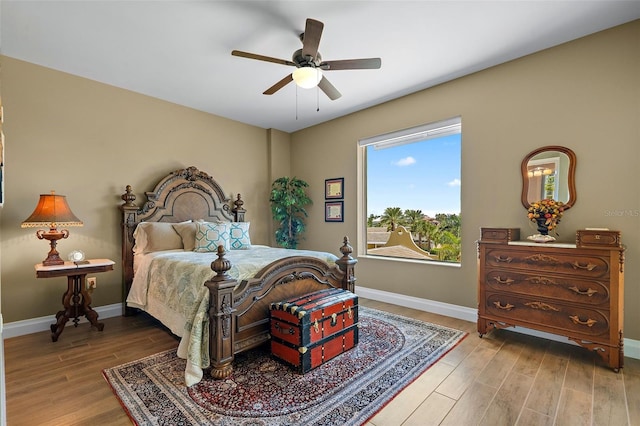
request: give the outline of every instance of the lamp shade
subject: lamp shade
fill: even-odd
[[[33,212],[21,225],[22,228],[35,227],[46,227],[55,228],[59,226],[67,227],[72,226],[83,226],[83,222],[76,217],[71,210],[66,200],[66,196],[56,194],[53,190],[50,194],[41,194],[38,204]]]
[[[308,66],[300,67],[293,71],[292,77],[295,82],[297,86],[304,88],[311,88],[316,87],[322,78],[322,71],[318,68]]]

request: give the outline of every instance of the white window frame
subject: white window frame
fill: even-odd
[[[372,145],[382,148],[388,148],[421,141],[462,133],[462,120],[460,115],[451,118],[413,127],[361,139],[358,142],[358,153],[357,157],[358,179],[357,187],[358,191],[357,214],[357,257],[363,257],[399,261],[458,266],[461,263],[443,262],[426,262],[422,260],[416,260],[405,258],[396,258],[367,255],[367,169],[366,148]]]

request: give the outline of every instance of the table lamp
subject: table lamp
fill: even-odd
[[[50,194],[41,194],[38,204],[33,212],[21,225],[22,228],[35,227],[49,227],[49,231],[39,230],[35,233],[39,239],[45,239],[49,241],[51,248],[46,259],[41,263],[45,266],[58,265],[64,264],[56,248],[58,240],[68,237],[69,231],[65,229],[57,230],[58,226],[64,227],[73,226],[83,226],[83,222],[78,219],[72,212],[66,200],[66,196],[62,195],[58,195],[52,190]]]

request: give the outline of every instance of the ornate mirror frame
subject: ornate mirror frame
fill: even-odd
[[[521,200],[524,207],[528,209],[531,205],[528,199],[529,187],[529,162],[541,153],[550,152],[558,152],[566,155],[569,159],[568,163],[567,180],[566,184],[568,189],[569,199],[564,203],[565,207],[565,211],[574,205],[577,197],[575,181],[576,157],[575,153],[571,149],[561,146],[544,146],[529,153],[523,160],[521,164],[522,182],[522,189]]]

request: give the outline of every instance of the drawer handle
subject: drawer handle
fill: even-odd
[[[585,325],[589,327],[593,327],[592,326],[599,321],[597,321],[593,319],[589,319],[585,321],[581,321],[579,317],[576,315],[568,317],[572,320],[574,324],[579,325]]]
[[[504,306],[501,305],[501,302],[497,301],[493,303],[498,309],[505,310],[509,311],[512,310],[515,306],[508,303]]]
[[[497,276],[493,278],[498,284],[506,285],[510,285],[516,281],[510,278],[503,279],[499,276]]]
[[[319,325],[317,319],[316,319],[313,325],[313,328],[316,333],[319,333]]]
[[[543,277],[532,277],[528,279],[528,281],[534,284],[551,285],[558,285],[558,283],[551,279]]]
[[[350,319],[354,318],[353,317],[353,314],[351,308],[351,306],[348,307],[348,312],[347,312],[349,320]]]
[[[569,287],[569,289],[580,295],[585,295],[590,297],[599,292],[596,290],[592,290],[594,289],[589,288],[586,290],[581,290],[576,287],[577,286],[571,286],[573,287]]]
[[[592,263],[581,264],[581,263],[576,261],[572,263],[572,265],[574,268],[575,269],[580,269],[584,270],[591,271],[597,267],[597,265]]]
[[[544,303],[536,301],[537,302],[529,302],[525,303],[525,305],[533,309],[537,309],[545,311],[549,311],[551,310],[556,311],[556,312],[560,310],[546,303]]]
[[[292,335],[296,333],[295,332],[293,328],[291,327],[286,331],[282,328],[279,323],[276,322],[274,326],[275,329],[282,334],[286,334],[286,332],[287,332]]]
[[[495,256],[494,260],[498,263],[502,262],[507,263],[511,263],[513,259],[512,257],[508,256],[498,255],[500,256]]]
[[[527,257],[524,259],[526,263],[533,264],[539,263],[546,264],[552,266],[556,266],[561,263],[559,259],[549,255],[543,254],[538,253]]]

